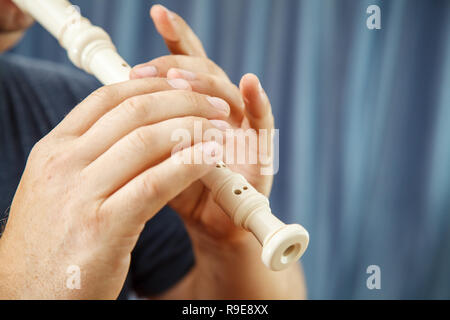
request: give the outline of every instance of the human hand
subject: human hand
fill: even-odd
[[[192,133],[194,123],[200,120],[204,129],[212,129],[229,116],[229,108],[226,102],[193,92],[186,81],[154,78],[135,80],[101,88],[92,94],[70,112],[56,128],[35,145],[31,153],[11,207],[9,220],[0,243],[0,298],[28,298],[48,299],[52,298],[114,299],[118,296],[129,269],[130,255],[145,224],[152,217],[171,199],[214,167],[214,163],[204,161],[200,164],[184,164],[177,160],[181,152],[171,156],[172,150],[176,143],[171,137],[173,130],[182,128]],[[192,157],[209,155],[220,150],[216,142],[194,144],[191,140],[185,147],[190,150]],[[81,272],[81,290],[71,290],[66,287],[67,271],[69,266],[76,266]]]
[[[164,56],[134,67],[131,73],[131,78],[160,77],[172,79],[184,79],[188,81],[194,91],[208,95],[217,96],[227,101],[231,108],[231,112],[228,122],[235,128],[246,129],[254,129],[255,133],[260,133],[264,129],[268,134],[261,139],[258,135],[257,146],[261,143],[268,145],[268,161],[263,163],[259,156],[258,146],[246,152],[256,154],[257,163],[235,164],[229,165],[232,170],[243,174],[252,185],[262,193],[268,196],[270,192],[273,179],[272,175],[262,175],[260,170],[272,167],[272,131],[274,123],[270,102],[257,77],[250,74],[244,76],[241,81],[239,89],[229,79],[225,72],[212,61],[207,56],[201,42],[184,20],[176,14],[159,5],[154,5],[150,13],[157,29],[164,39],[169,49],[173,55]],[[242,229],[235,226],[228,216],[216,205],[209,191],[202,182],[197,181],[173,200],[169,204],[183,217],[194,240],[198,237],[204,240],[204,234],[210,239],[226,242],[249,238],[249,234]],[[245,150],[246,146],[241,143],[236,148]]]
[[[235,226],[231,220],[215,203],[210,194],[201,181],[197,181],[169,203],[183,217],[192,241],[196,259],[196,267],[178,284],[158,298],[178,299],[186,297],[204,299],[290,299],[305,298],[306,290],[302,272],[298,265],[294,265],[282,271],[274,272],[266,268],[261,261],[261,246],[251,233]],[[160,6],[154,6],[151,11],[151,15],[159,32],[163,37],[173,55],[159,58],[135,67],[131,74],[132,78],[155,77],[182,78],[187,79],[194,91],[209,95],[219,96],[228,102],[231,108],[231,114],[227,120],[234,128],[253,129],[258,133],[268,129],[269,136],[259,136],[258,141],[268,145],[267,156],[269,161],[259,162],[255,164],[229,165],[234,171],[242,173],[259,191],[268,196],[272,185],[272,175],[261,175],[261,169],[271,171],[273,155],[270,130],[274,128],[274,121],[269,100],[255,75],[247,75],[242,78],[239,89],[233,85],[223,70],[207,58],[201,43],[189,27],[180,17]],[[259,154],[260,150],[255,149],[245,151]],[[237,144],[236,149],[245,150],[245,146]]]

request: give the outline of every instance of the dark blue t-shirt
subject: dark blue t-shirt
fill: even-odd
[[[6,223],[8,210],[26,163],[28,155],[33,145],[59,123],[69,111],[100,85],[96,80],[79,71],[52,63],[13,55],[2,55],[0,59],[0,235]],[[132,254],[131,267],[125,284],[119,298],[128,298],[133,291],[140,296],[152,296],[163,292],[182,278],[194,264],[194,259],[190,241],[182,222],[175,212],[166,207],[147,223]]]

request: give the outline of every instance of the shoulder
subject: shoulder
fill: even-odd
[[[97,87],[101,84],[93,77],[76,68],[67,66],[59,63],[12,54],[5,54],[0,56],[0,62],[2,77],[6,76],[23,77],[27,80],[34,82],[38,81],[39,85],[60,85],[61,81],[65,81],[73,82],[85,88]]]
[[[14,91],[22,96],[22,98],[32,97],[42,103],[44,107],[51,109],[60,108],[71,109],[93,91],[100,86],[100,83],[95,79],[79,70],[57,63],[10,54],[0,55],[0,82],[3,88],[10,91]]]
[[[20,147],[21,152],[27,155],[33,145],[55,127],[71,110],[100,85],[94,78],[78,70],[59,64],[10,54],[0,55],[0,119],[10,119],[11,125],[0,130],[0,134],[5,137],[3,140]]]

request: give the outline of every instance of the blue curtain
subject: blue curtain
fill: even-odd
[[[398,0],[394,1],[362,0],[169,0],[160,2],[184,16],[203,41],[209,55],[237,82],[244,73],[253,72],[260,76],[273,104],[277,127],[280,131],[280,169],[275,179],[272,197],[273,210],[288,222],[301,222],[309,230],[311,237],[310,246],[303,259],[310,298],[385,298],[450,298],[450,1]],[[147,13],[154,1],[134,0],[78,0],[73,2],[81,7],[82,13],[111,34],[123,56],[133,65],[167,53],[163,42],[156,33]],[[53,39],[38,26],[34,26],[14,52],[69,64],[64,53]],[[381,7],[382,30],[369,30],[366,26],[366,9],[371,3]],[[366,285],[368,265],[379,265],[381,272],[381,290],[369,290]]]

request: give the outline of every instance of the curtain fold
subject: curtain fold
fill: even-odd
[[[159,2],[183,16],[198,34],[211,58],[229,74],[233,82],[238,83],[243,73],[252,72],[260,76],[272,102],[277,126],[280,131],[280,170],[276,176],[271,200],[273,211],[288,222],[300,222],[311,232],[310,246],[303,259],[310,298],[386,298],[450,298],[450,1],[398,0],[394,1],[362,0],[169,0]],[[84,14],[109,32],[122,55],[133,65],[167,54],[164,43],[157,34],[148,16],[148,10],[155,1],[133,0],[74,0]],[[55,40],[36,24],[13,51],[20,54],[70,64]],[[373,3],[381,7],[382,30],[370,30],[366,27],[367,7]],[[379,265],[381,270],[381,290],[369,290],[366,285],[368,265]]]

